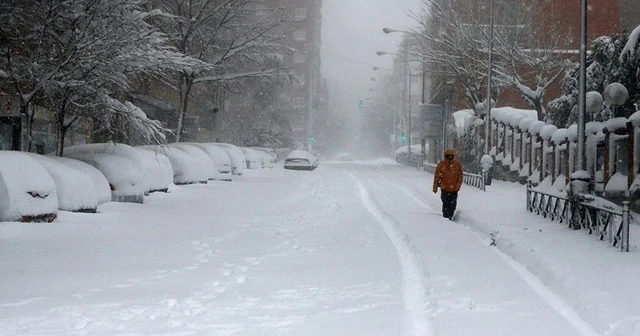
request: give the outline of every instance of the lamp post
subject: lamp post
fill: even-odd
[[[491,105],[492,95],[492,81],[493,59],[493,45],[494,23],[494,17],[493,0],[490,0],[489,13],[489,30],[488,53],[488,64],[487,87],[487,95],[485,105],[486,112],[485,117],[485,143],[484,154],[488,155],[490,150],[489,145],[489,139],[491,139],[491,125],[490,121],[492,104]]]
[[[585,162],[584,158],[585,154],[585,125],[586,103],[586,58],[587,36],[587,0],[581,0],[581,16],[580,39],[580,50],[579,87],[577,137],[577,170],[585,170]]]
[[[408,153],[411,154],[411,141],[412,125],[411,121],[412,117],[411,104],[411,74],[409,65],[408,54],[408,48],[405,48],[403,55],[403,64],[405,68],[407,76],[407,80],[403,81],[404,85],[403,89],[406,99],[403,105],[404,105],[408,115],[407,124],[407,128],[408,138],[407,136]],[[387,55],[396,55],[398,54],[381,51],[377,51],[376,55],[380,56]]]
[[[401,124],[405,124],[404,119],[401,115],[401,111],[396,107],[394,106],[370,97],[368,97],[364,99],[367,100],[372,100],[376,103],[375,104],[387,107],[393,110],[394,111],[393,118],[393,150],[395,151],[397,148],[397,116],[400,115],[401,119],[400,117]]]

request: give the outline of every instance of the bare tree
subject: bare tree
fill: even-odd
[[[82,117],[91,118],[99,122],[105,120],[101,114],[115,113],[131,121],[130,125],[149,128],[136,130],[142,135],[152,130],[154,140],[162,137],[154,131],[161,131],[154,122],[133,122],[148,119],[140,117],[140,111],[125,103],[115,104],[113,98],[129,91],[132,79],[142,75],[160,75],[169,72],[196,68],[205,64],[170,49],[165,36],[146,22],[159,11],[143,11],[144,0],[42,0],[37,1],[17,1],[6,16],[9,24],[1,28],[2,38],[8,42],[3,49],[2,68],[6,75],[2,85],[10,83],[13,90],[21,98],[21,108],[27,119],[27,134],[31,135],[31,124],[34,114],[33,103],[37,102],[55,115],[58,133],[57,153],[61,156],[66,131]],[[27,150],[31,149],[31,140],[29,136]],[[109,128],[113,126],[99,124],[98,127]]]
[[[288,50],[282,43],[284,36],[278,30],[285,18],[283,9],[265,5],[259,0],[153,0],[152,6],[167,14],[154,20],[154,24],[171,38],[172,44],[181,52],[207,63],[208,67],[200,69],[189,69],[182,72],[179,80],[180,102],[177,128],[175,132],[176,141],[180,141],[189,100],[189,95],[194,85],[207,82],[222,86],[239,85],[241,80],[248,78],[257,78],[278,76],[283,69],[279,67],[265,67],[264,64],[273,64],[273,60],[283,55]]]

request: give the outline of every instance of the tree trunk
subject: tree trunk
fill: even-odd
[[[22,116],[23,114],[26,118],[26,151],[30,153],[32,149],[33,135],[33,126],[35,111],[31,107],[31,102],[22,102],[20,108]]]
[[[175,139],[176,143],[181,141],[184,125],[184,120],[186,115],[188,103],[189,94],[191,89],[193,85],[193,76],[184,74],[181,76],[180,91],[180,103],[179,112],[176,130]]]
[[[56,142],[56,156],[63,156],[64,146],[65,142],[65,138],[68,127],[65,127],[64,123],[66,108],[66,100],[63,100],[62,104],[58,112],[57,117],[57,129],[56,133],[57,137]]]

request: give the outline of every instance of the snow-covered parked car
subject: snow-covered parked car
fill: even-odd
[[[285,159],[284,166],[285,169],[294,170],[314,170],[319,164],[317,157],[310,153],[306,151],[302,150],[292,150]]]
[[[45,168],[55,183],[58,202],[58,209],[61,210],[75,212],[84,212],[95,213],[98,205],[98,198],[95,186],[92,177],[86,173],[49,156],[30,153],[27,154],[34,159]]]
[[[69,158],[50,155],[48,157],[60,162],[66,166],[70,167],[84,173],[90,177],[93,183],[94,191],[99,205],[112,201],[112,194],[109,183],[105,176],[95,167],[82,161]]]
[[[173,173],[173,183],[177,185],[182,185],[200,183],[207,183],[208,177],[204,171],[200,167],[200,162],[195,156],[184,150],[178,147],[155,145],[148,146],[140,146],[140,148],[148,149],[166,156],[170,161]]]
[[[142,160],[144,174],[143,174],[149,193],[158,192],[167,192],[169,187],[173,182],[173,172],[171,163],[168,157],[161,153],[156,152],[150,149],[138,147],[133,147],[139,154]]]
[[[234,145],[225,143],[211,143],[214,145],[226,151],[230,159],[231,169],[232,175],[242,175],[246,167],[246,163],[245,158],[243,152],[239,148]]]
[[[34,159],[25,153],[12,151],[0,151],[0,221],[41,222],[51,222],[57,217],[58,201],[55,183],[45,168]]]
[[[196,159],[198,166],[206,176],[208,180],[215,180],[219,178],[219,174],[212,158],[201,148],[192,144],[186,143],[172,143],[167,145],[169,146],[180,149],[185,151],[191,155]]]
[[[216,180],[225,181],[232,181],[231,166],[231,160],[228,153],[223,149],[211,143],[188,143],[198,147],[205,151],[213,161],[216,169],[218,170],[218,177],[216,177]]]
[[[264,167],[263,162],[263,156],[257,151],[256,150],[244,147],[239,148],[242,152],[244,156],[246,164],[247,169],[252,169],[252,170],[265,168]]]
[[[250,148],[256,150],[260,154],[263,159],[263,167],[266,168],[274,168],[277,160],[277,156],[275,151],[273,149],[261,147],[252,147]]]
[[[63,150],[64,156],[85,162],[97,168],[106,178],[110,186],[112,197],[112,201],[119,202],[144,203],[144,194],[148,192],[148,188],[145,180],[143,176],[143,169],[139,154],[130,146],[124,144],[104,143],[97,143],[66,147]]]

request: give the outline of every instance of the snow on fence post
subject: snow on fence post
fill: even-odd
[[[630,227],[629,229],[630,221],[630,207],[629,209],[630,201],[623,201],[622,216],[622,232],[621,251],[625,252],[629,252],[630,232]]]

